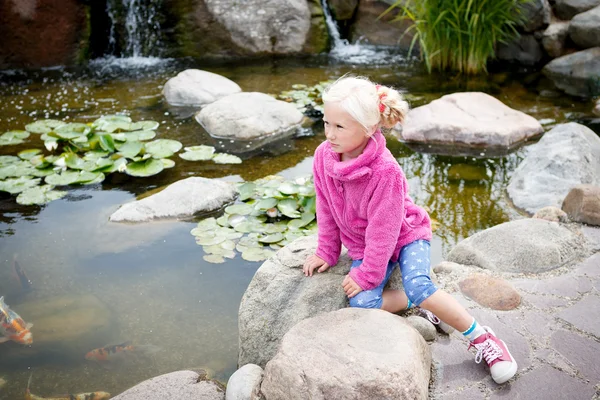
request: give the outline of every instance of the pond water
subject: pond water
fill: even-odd
[[[21,398],[32,373],[31,391],[47,397],[54,394],[102,390],[116,394],[145,379],[175,370],[204,367],[224,382],[236,369],[238,343],[237,315],[240,299],[260,263],[244,261],[239,256],[222,264],[209,264],[203,260],[203,250],[189,233],[196,222],[162,222],[139,225],[110,224],[107,217],[121,205],[148,191],[190,176],[252,181],[273,173],[292,178],[310,173],[314,149],[324,138],[320,124],[316,123],[311,134],[281,143],[273,152],[245,159],[241,166],[185,161],[175,155],[176,167],[149,178],[136,178],[114,173],[101,184],[67,189],[68,196],[42,207],[17,205],[14,196],[0,193],[0,293],[16,312],[34,302],[60,296],[77,299],[90,294],[100,299],[110,310],[109,326],[103,327],[94,347],[125,342],[154,346],[158,350],[147,356],[132,357],[107,369],[84,358],[85,352],[73,354],[69,343],[49,356],[5,357],[12,344],[0,344],[0,377],[8,382],[0,391],[0,399]],[[104,114],[127,113],[135,120],[148,119],[159,121],[158,137],[180,140],[184,146],[203,144],[219,145],[188,115],[163,103],[160,90],[167,79],[185,68],[201,68],[220,74],[237,82],[246,91],[278,93],[297,83],[313,85],[349,72],[368,75],[374,80],[406,90],[413,108],[450,92],[479,90],[489,93],[510,106],[536,117],[547,127],[564,121],[593,122],[590,103],[553,92],[550,84],[538,74],[514,73],[493,73],[486,77],[466,79],[439,75],[428,76],[421,67],[410,62],[397,62],[392,65],[350,65],[323,58],[268,60],[230,64],[202,64],[192,60],[149,61],[146,67],[102,61],[82,70],[58,68],[32,71],[0,71],[0,132],[23,128],[28,123],[44,117],[89,123]],[[414,201],[430,209],[432,217],[439,222],[432,244],[432,262],[439,263],[454,244],[471,234],[520,216],[509,206],[504,191],[511,174],[525,154],[523,149],[499,158],[448,157],[419,153],[390,137],[387,144],[407,174]],[[15,256],[33,284],[29,292],[22,291],[14,277],[13,264]],[[0,154],[15,154],[21,149],[44,146],[36,136],[23,145],[0,147]]]

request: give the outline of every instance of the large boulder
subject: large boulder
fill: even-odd
[[[543,59],[543,52],[540,44],[533,34],[522,34],[518,37],[509,43],[499,43],[497,47],[496,54],[497,58],[504,61],[521,64],[521,65],[532,66],[536,65]]]
[[[339,21],[349,20],[353,18],[354,14],[360,0],[329,0],[328,3],[334,18]]]
[[[79,362],[87,352],[92,349],[106,345],[106,340],[111,337],[116,325],[116,321],[112,312],[101,300],[90,294],[81,295],[69,294],[59,296],[39,298],[20,304],[8,304],[28,323],[32,323],[33,344],[29,346],[23,346],[10,342],[1,345],[2,357],[0,357],[0,365],[9,368],[31,365],[32,360],[48,357],[52,358],[59,354],[62,360]]]
[[[548,0],[535,0],[525,3],[521,3],[520,7],[525,19],[522,27],[525,32],[533,32],[546,27],[550,23],[551,17],[551,8]]]
[[[569,217],[572,221],[593,225],[600,226],[600,186],[586,185],[578,185],[570,190],[570,191],[564,200],[562,206],[562,210],[566,212]]]
[[[160,192],[145,198],[125,204],[110,216],[110,222],[146,222],[157,219],[189,218],[200,212],[209,212],[219,209],[225,204],[234,200],[237,192],[232,184],[224,181],[199,177],[191,177],[173,183]]]
[[[185,370],[173,372],[155,377],[142,382],[111,399],[116,400],[138,400],[142,399],[147,400],[225,400],[225,391],[222,385],[215,381],[203,379],[197,372]]]
[[[531,219],[527,218],[504,223],[477,233],[458,243],[447,256],[447,260],[456,263],[475,266],[493,271],[527,273],[539,273],[555,269],[573,263],[587,252],[585,240],[579,235],[559,224],[539,219]]]
[[[543,73],[554,82],[557,87],[569,94],[576,96],[588,97],[600,95],[600,47],[593,48],[562,56],[553,60],[543,68]]]
[[[427,399],[431,364],[431,352],[423,337],[402,318],[382,310],[353,309],[349,308],[323,314],[303,321],[294,326],[285,336],[275,357],[267,364],[261,390],[266,399],[272,400],[337,399],[401,399],[410,400]]]
[[[596,47],[600,46],[600,4],[599,6],[577,15],[571,20],[569,28],[569,35],[573,42],[578,46],[585,49],[586,48]]]
[[[541,124],[534,118],[524,113],[510,108],[492,96],[479,92],[466,92],[446,95],[428,104],[414,109],[409,112],[403,125],[401,135],[405,141],[426,144],[439,144],[451,146],[461,145],[481,148],[496,147],[509,148],[543,132]]]
[[[14,0],[0,2],[0,35],[2,42],[0,49],[0,69],[13,67],[22,68],[35,68],[59,65],[74,65],[85,60],[86,53],[89,47],[89,4],[76,0]]]
[[[600,139],[591,129],[576,123],[569,123],[556,126],[544,135],[539,142],[529,147],[525,158],[514,172],[507,187],[507,192],[514,205],[532,214],[545,206],[555,206],[560,208],[563,200],[573,186],[581,184],[600,185]]]
[[[555,0],[554,9],[556,13],[559,18],[564,20],[568,20],[572,19],[576,15],[582,13],[596,6],[600,5],[600,0]]]
[[[253,364],[246,364],[232,374],[227,383],[226,396],[225,400],[260,400],[260,386],[264,375],[264,371],[260,366]]]
[[[178,75],[168,80],[164,86],[163,93],[168,104],[175,106],[203,106],[231,94],[241,92],[241,88],[234,82],[220,75],[205,71],[194,69],[189,69],[179,73]]]
[[[264,93],[252,92],[243,92],[228,96],[208,105],[196,114],[196,119],[206,130],[212,136],[218,138],[248,140],[285,137],[296,132],[300,125],[304,116],[294,105],[274,98]]]
[[[558,21],[550,24],[543,33],[542,40],[542,44],[547,53],[553,58],[562,57],[565,53],[566,42],[569,31],[569,21]]]

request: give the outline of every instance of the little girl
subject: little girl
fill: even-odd
[[[394,313],[416,306],[421,307],[433,323],[445,322],[439,326],[448,333],[448,325],[460,331],[470,342],[469,347],[477,348],[476,363],[485,360],[496,383],[504,383],[515,375],[517,366],[505,343],[496,337],[490,327],[482,326],[449,294],[437,288],[430,278],[430,241],[432,236],[429,217],[425,210],[414,204],[408,194],[407,181],[401,168],[386,146],[380,127],[389,128],[402,121],[408,110],[408,105],[397,90],[374,84],[363,77],[343,77],[330,86],[323,94],[325,135],[327,140],[316,149],[313,170],[317,201],[318,245],[316,253],[308,257],[303,266],[305,276],[312,276],[314,271],[323,272],[338,262],[343,243],[353,261],[349,274],[344,278],[342,285],[352,307],[379,308]],[[404,291],[383,289],[398,262],[403,279]]]

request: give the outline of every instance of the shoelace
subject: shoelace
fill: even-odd
[[[477,351],[475,358],[476,363],[480,363],[484,359],[489,366],[492,362],[498,358],[502,357],[503,352],[500,348],[497,343],[490,339],[486,339],[483,343],[477,344],[470,343],[469,347],[476,347]]]
[[[427,318],[432,324],[437,325],[441,322],[439,318],[430,311],[425,309],[421,309],[421,311]]]

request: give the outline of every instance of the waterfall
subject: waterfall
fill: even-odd
[[[337,24],[333,18],[329,7],[326,0],[321,0],[321,4],[324,12],[326,23],[328,30],[329,34],[333,41],[332,51],[334,51],[350,45],[347,39],[342,39]]]

